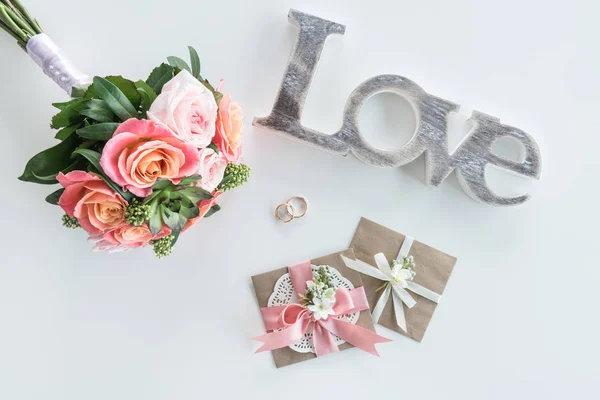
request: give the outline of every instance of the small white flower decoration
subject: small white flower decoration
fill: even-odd
[[[323,292],[321,297],[330,301],[332,304],[335,303],[335,296],[336,290],[333,288],[328,288]]]
[[[335,298],[313,298],[313,305],[308,306],[308,309],[313,312],[313,316],[316,321],[321,319],[326,320],[331,315],[335,314],[335,311],[333,310],[333,306],[335,302]]]
[[[416,274],[413,269],[415,265],[412,256],[404,257],[402,263],[400,263],[396,260],[393,261],[391,271],[390,281],[393,283],[398,285],[403,288],[407,288],[408,284],[406,283],[413,280]]]
[[[305,293],[300,295],[301,299],[300,304],[313,313],[314,320],[327,319],[329,315],[335,314],[333,307],[336,301],[335,297],[336,291],[335,287],[331,284],[331,274],[329,270],[329,266],[320,266],[316,272],[313,272],[313,280],[306,281],[307,289]]]
[[[414,240],[407,236],[404,241],[397,258],[390,264],[383,253],[378,253],[374,255],[374,260],[377,268],[373,268],[371,265],[359,260],[349,258],[342,256],[344,263],[350,268],[385,282],[376,291],[383,290],[383,292],[372,311],[373,320],[377,323],[383,311],[390,296],[392,296],[393,306],[397,325],[405,332],[407,332],[407,326],[404,311],[405,306],[409,309],[413,308],[417,301],[407,292],[410,291],[435,303],[440,301],[441,295],[412,281],[416,275],[415,269],[415,263],[413,257],[408,254]]]

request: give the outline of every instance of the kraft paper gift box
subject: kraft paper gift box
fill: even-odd
[[[374,254],[383,253],[389,262],[396,259],[406,236],[402,234],[378,224],[363,217],[360,222],[353,238],[350,246],[354,251],[356,259],[360,260],[376,268]],[[442,295],[456,262],[456,258],[434,248],[415,240],[408,254],[414,257],[416,275],[413,282]],[[403,304],[407,328],[405,333],[396,323],[392,296],[390,296],[382,313],[377,323],[420,342],[423,338],[437,305],[436,303],[411,292],[409,293],[417,302],[412,309]],[[368,301],[372,312],[383,291],[377,291],[385,282],[367,275],[361,274]]]
[[[345,266],[341,258],[341,254],[349,258],[354,259],[354,255],[353,250],[349,249],[341,252],[334,253],[329,255],[310,260],[313,266],[328,265],[340,272],[343,277],[350,281],[355,288],[363,286],[360,273]],[[275,285],[279,278],[288,272],[288,268],[284,267],[265,273],[253,276],[252,280],[259,306],[261,307],[267,307],[268,300],[274,290]],[[312,359],[318,357],[313,353],[302,353],[294,351],[288,347],[272,350],[272,354],[277,368]],[[360,326],[374,332],[375,328],[369,309],[361,311],[356,325]],[[340,351],[355,347],[348,343],[345,343],[339,346]]]

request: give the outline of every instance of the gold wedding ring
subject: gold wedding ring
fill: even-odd
[[[275,213],[276,219],[284,223],[288,223],[292,221],[294,219],[294,215],[295,211],[292,205],[287,203],[283,204],[281,204],[276,207]],[[282,217],[281,209],[285,207],[285,214],[283,214],[290,218],[286,218]]]
[[[282,222],[288,223],[297,218],[301,218],[307,214],[308,208],[308,202],[306,198],[302,196],[294,196],[289,198],[285,203],[279,204],[275,210],[276,219]]]
[[[292,214],[294,218],[301,218],[307,213],[308,209],[308,202],[305,197],[301,196],[294,196],[287,200],[286,204],[290,204],[292,206],[293,214]],[[303,211],[300,214],[296,215],[294,211],[298,209]]]

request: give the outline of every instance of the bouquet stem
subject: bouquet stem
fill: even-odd
[[[32,17],[24,6],[17,0],[0,0],[0,27],[16,39],[20,47],[24,50],[26,50],[26,45],[29,39],[35,35],[44,33],[36,19]]]
[[[0,0],[0,28],[12,36],[23,50],[42,68],[43,72],[62,88],[69,96],[80,95],[85,92],[91,81],[89,77],[77,69],[64,53],[42,30],[37,21],[18,0]]]

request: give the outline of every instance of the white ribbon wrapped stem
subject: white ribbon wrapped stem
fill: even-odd
[[[34,36],[29,39],[26,46],[26,50],[29,55],[42,69],[44,73],[48,76],[64,90],[70,97],[74,86],[80,86],[88,84],[92,82],[91,78],[83,73],[68,59],[66,55],[52,40],[48,35],[43,33]]]
[[[383,292],[374,308],[372,313],[374,321],[377,323],[392,293],[392,297],[397,325],[405,332],[407,332],[407,327],[404,312],[404,305],[409,308],[413,308],[417,301],[407,292],[410,291],[416,294],[434,302],[438,304],[442,296],[410,280],[399,281],[393,277],[392,271],[389,263],[383,253],[378,253],[373,257],[378,269],[360,260],[353,260],[346,257],[342,256],[343,260],[348,267],[366,275],[388,282]],[[408,256],[414,240],[412,237],[406,236],[398,255],[397,262],[401,264],[404,262],[404,258]]]

